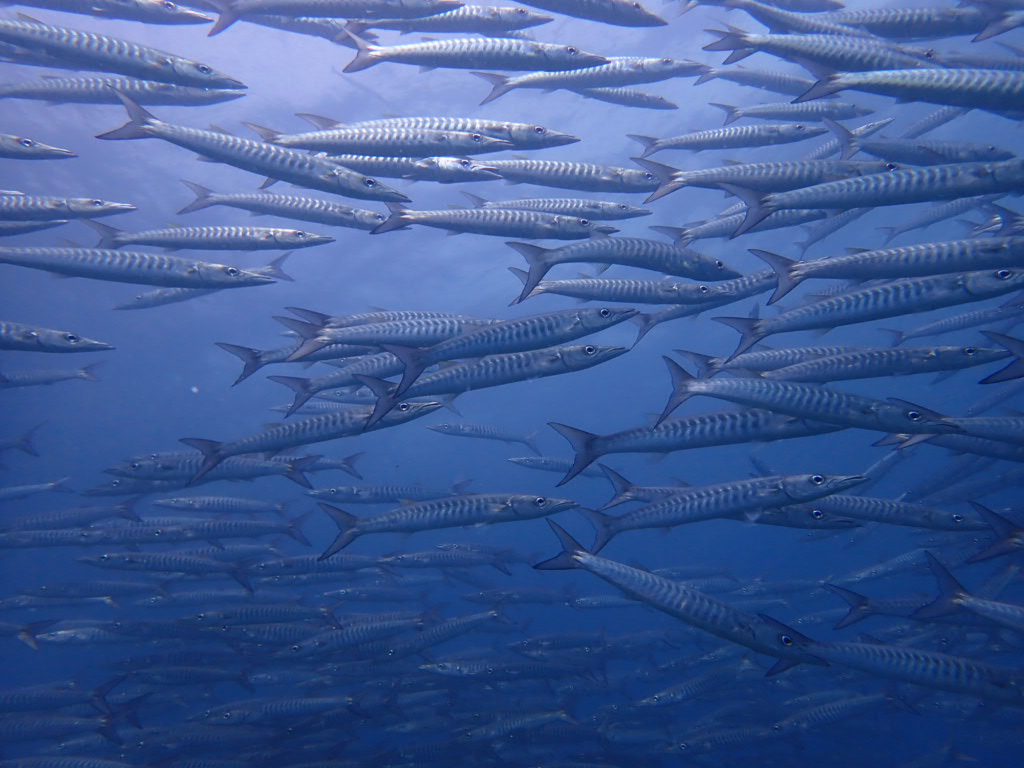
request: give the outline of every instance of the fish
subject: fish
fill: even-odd
[[[577,506],[572,500],[517,494],[468,494],[439,500],[419,502],[367,518],[359,518],[329,504],[320,503],[321,509],[328,514],[338,527],[339,535],[320,557],[323,561],[344,549],[357,538],[372,533],[407,533],[468,525],[490,524],[543,517]]]
[[[162,229],[137,232],[128,232],[97,222],[86,219],[85,223],[99,233],[100,239],[96,247],[100,249],[115,249],[127,245],[148,245],[162,248],[168,251],[183,249],[194,250],[292,250],[334,242],[334,237],[294,229],[251,227],[188,227],[178,226]]]
[[[91,198],[65,198],[29,195],[18,192],[0,191],[0,221],[44,221],[76,219],[113,215],[135,211],[137,207],[128,203],[120,203]]]
[[[101,381],[92,371],[101,363],[96,363],[79,369],[63,370],[24,370],[0,372],[0,389],[10,389],[22,387],[47,386],[63,381],[80,380],[95,382]]]
[[[241,87],[211,88],[116,76],[83,76],[77,77],[47,78],[0,84],[0,98],[44,101],[51,105],[76,103],[93,104],[120,104],[118,93],[124,94],[140,105],[170,105],[193,106],[221,103],[243,97],[246,91]]]
[[[659,16],[649,11],[639,3],[628,0],[529,0],[523,4],[542,9],[579,18],[597,21],[608,24],[629,27],[654,27],[663,26],[668,23]]]
[[[610,225],[593,223],[588,219],[530,210],[490,208],[460,208],[444,210],[414,210],[394,203],[390,204],[391,216],[383,223],[371,230],[371,234],[380,234],[414,225],[433,227],[445,230],[449,234],[473,233],[501,237],[512,237],[571,240],[614,234],[620,230]]]
[[[409,198],[372,178],[346,170],[341,166],[303,153],[264,142],[239,138],[219,131],[195,129],[163,122],[123,94],[117,94],[129,115],[129,122],[122,127],[97,135],[103,140],[124,140],[157,138],[193,151],[212,160],[229,164],[251,172],[264,174],[274,180],[290,181],[306,187],[362,199],[408,202]]]
[[[459,3],[452,0],[358,0],[334,0],[330,2],[283,0],[227,0],[213,4],[219,14],[216,22],[207,35],[214,36],[231,26],[238,20],[247,16],[280,13],[291,15],[307,15],[334,18],[360,17],[364,15],[382,13],[385,17],[413,18],[431,16],[459,7]]]
[[[48,159],[68,159],[78,157],[76,153],[70,150],[49,145],[30,138],[8,134],[0,134],[0,158],[11,159],[41,160]]]
[[[109,343],[88,338],[74,332],[51,329],[8,321],[0,321],[0,346],[1,350],[59,353],[90,352],[113,350],[114,346]]]
[[[639,143],[643,148],[640,158],[646,158],[652,154],[668,149],[682,149],[698,152],[708,150],[770,146],[796,142],[822,135],[827,131],[823,126],[806,125],[802,123],[786,124],[779,124],[734,126],[695,132],[674,137],[661,139],[643,135],[629,134],[628,137]]]

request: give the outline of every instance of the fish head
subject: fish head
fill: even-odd
[[[985,270],[964,273],[960,280],[960,285],[967,294],[980,297],[995,296],[1000,295],[1024,288],[1024,269],[1014,268],[1002,268],[993,270]]]
[[[447,157],[440,156],[424,158],[414,162],[415,167],[422,170],[431,172],[432,178],[443,183],[449,183],[467,180],[476,180],[497,179],[501,178],[494,168],[465,157]]]
[[[608,59],[603,56],[586,52],[574,45],[545,45],[535,44],[534,49],[535,54],[542,58],[546,59],[549,65],[561,70],[571,70],[587,68],[608,63]]]
[[[586,308],[575,311],[575,318],[577,323],[589,332],[595,332],[618,324],[636,316],[639,312],[634,308],[600,307],[598,308]]]
[[[48,145],[26,137],[2,134],[0,138],[0,150],[9,156],[19,157],[27,159],[50,159],[73,158],[78,156],[72,151]]]
[[[626,203],[617,203],[600,201],[595,204],[597,212],[603,217],[618,219],[623,219],[641,217],[653,214],[651,210],[643,208]]]
[[[507,130],[507,135],[514,145],[523,148],[548,148],[562,146],[579,142],[579,138],[573,135],[553,130],[541,125],[511,124]]]
[[[553,498],[542,496],[519,495],[510,497],[504,506],[517,517],[524,518],[533,518],[545,516],[579,506],[576,502],[570,500]]]
[[[523,29],[548,23],[554,20],[554,17],[547,16],[533,12],[523,8],[501,7],[501,8],[488,8],[489,15],[500,22],[509,29]]]
[[[442,403],[434,401],[403,401],[397,404],[388,413],[375,423],[375,428],[405,423],[425,415],[442,407]]]
[[[648,27],[665,26],[669,23],[661,17],[643,7],[642,3],[634,1],[632,2],[626,2],[619,5],[616,9],[623,17],[623,21],[632,27]]]
[[[784,494],[795,502],[804,501],[820,498],[844,491],[863,482],[868,478],[857,475],[802,474],[784,477],[781,487]]]
[[[658,189],[661,183],[656,174],[649,171],[644,171],[632,169],[621,169],[620,173],[615,174],[615,178],[623,187],[623,191],[652,192]],[[613,180],[607,178],[604,180]]]
[[[617,228],[608,225],[598,224],[586,218],[572,216],[554,215],[549,221],[549,229],[554,237],[559,234],[583,237],[593,237],[612,234],[619,231]]]
[[[65,201],[67,210],[83,217],[93,217],[130,212],[137,210],[136,206],[130,204],[105,201],[100,199],[78,198],[70,198]]]
[[[237,287],[263,285],[275,282],[274,278],[255,272],[244,270],[233,266],[213,263],[195,262],[187,270],[188,274],[200,276],[204,282],[226,287]]]
[[[114,346],[108,343],[87,338],[73,332],[44,329],[36,329],[32,333],[40,349],[53,352],[78,352],[112,350]]]
[[[782,522],[791,527],[798,527],[817,530],[836,530],[860,527],[860,523],[855,520],[841,517],[832,512],[820,508],[813,504],[803,504],[783,507],[775,509],[765,510],[764,515],[757,518],[758,522],[776,520]]]
[[[427,429],[450,435],[461,435],[469,432],[468,425],[455,423],[441,423],[443,424],[427,425]]]
[[[312,246],[334,242],[335,238],[327,236],[295,229],[278,229],[266,234],[264,239],[271,239],[275,241],[283,248],[295,248]]]
[[[689,277],[700,280],[717,281],[731,280],[743,277],[742,273],[735,271],[719,259],[710,257],[690,249],[680,248],[680,259],[685,265]]]
[[[783,135],[789,138],[800,139],[805,139],[812,138],[823,135],[829,131],[826,127],[815,125],[811,125],[804,123],[796,123],[791,125],[777,126],[778,132]]]
[[[321,176],[321,180],[327,185],[337,188],[337,192],[344,195],[357,196],[367,199],[389,202],[409,203],[411,199],[374,178],[356,173],[339,165],[327,164]]]
[[[95,0],[90,7],[90,11],[100,17],[109,16],[113,18],[128,18],[133,20],[161,24],[176,25],[210,23],[212,18],[196,11],[182,7],[169,0]]]
[[[653,58],[644,60],[644,71],[667,76],[695,76],[701,73],[704,66],[696,62],[684,60],[678,60],[668,57],[662,58]]]
[[[208,64],[181,57],[169,56],[159,62],[162,68],[193,85],[205,88],[247,89],[247,85],[216,70]]]
[[[603,363],[622,355],[628,350],[624,347],[589,345],[572,345],[558,348],[558,362],[567,370],[583,370]]]

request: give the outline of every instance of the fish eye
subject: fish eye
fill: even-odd
[[[540,135],[544,135],[542,134],[546,133],[546,129],[542,126],[534,126],[533,130],[535,134]]]
[[[476,133],[471,135],[472,140],[475,142],[480,142],[483,140],[483,136],[480,134]]]
[[[374,219],[377,221],[381,222],[385,221],[387,217],[386,217],[382,214],[378,214],[380,213],[374,215]]]
[[[65,333],[63,337],[65,341],[73,344],[80,341],[80,337],[75,334],[71,333]]]
[[[208,65],[202,64],[198,64],[197,69],[200,73],[205,74],[211,74],[213,70]]]
[[[397,406],[397,409],[404,412],[408,411],[410,409],[410,405],[409,403],[405,403],[403,402]]]
[[[584,227],[589,227],[591,224],[590,220],[584,219],[580,219],[579,224]]]
[[[24,147],[31,147],[35,145],[35,142],[30,139],[26,138],[19,139],[19,144]]]
[[[367,178],[363,180],[364,185],[368,188],[374,188],[377,184],[376,180],[371,178]]]
[[[805,130],[805,126],[802,124],[797,124],[794,126],[794,130],[800,131]]]
[[[328,493],[333,495],[338,493],[338,489],[336,488],[328,488]]]
[[[534,501],[535,506],[541,507],[545,506],[547,502],[546,498],[542,497],[536,497]]]
[[[825,480],[824,476],[818,475],[812,475],[810,478],[811,483],[817,485],[821,485]]]
[[[924,57],[928,59],[931,59],[935,57],[935,53],[934,49],[926,49],[923,53]]]
[[[198,613],[195,618],[200,621],[204,621],[206,619],[206,615],[203,613]]]
[[[165,9],[170,10],[174,10],[176,9],[176,5],[172,2],[166,0],[162,4]]]
[[[592,345],[588,345],[583,348],[586,355],[592,355],[596,353],[596,348]]]
[[[1001,269],[996,272],[995,276],[1001,280],[1006,280],[1012,276],[1012,271],[1007,269]]]
[[[916,422],[921,421],[923,417],[921,413],[916,411],[911,410],[906,412],[906,417],[910,420]]]
[[[958,513],[954,513],[952,517],[953,521],[957,523],[963,522],[964,520],[964,516]]]
[[[610,316],[610,312],[607,308],[599,310],[599,315],[606,318]]]
[[[98,199],[94,199],[90,201],[89,200],[89,204],[95,207],[100,207],[104,205],[104,201]]]
[[[678,749],[682,751],[686,751],[688,748],[688,744],[684,742],[678,744]]]
[[[463,167],[470,167],[472,163],[470,160],[466,159],[462,159],[457,162]]]
[[[573,56],[577,55],[580,51],[576,48],[571,46],[566,48],[566,50],[569,54]]]
[[[965,355],[972,356],[976,354],[977,350],[972,347],[966,347],[962,350]]]
[[[303,239],[306,237],[306,233],[305,233],[301,231],[296,231],[293,233],[295,237],[299,239]]]
[[[233,266],[225,267],[225,273],[230,276],[234,277],[240,275],[240,270]]]
[[[626,204],[619,203],[618,207],[619,209],[624,211],[628,210],[629,206]]]
[[[300,646],[298,645],[294,645],[289,649],[293,652],[296,652],[300,651]]]
[[[130,468],[134,470],[134,469],[138,469],[141,465],[137,462],[131,462],[129,465]]]
[[[716,259],[714,263],[716,267],[720,269],[725,267],[725,263],[721,261]]]
[[[661,63],[667,64],[671,64],[673,63],[673,59],[669,58],[663,58]]]
[[[520,8],[516,8],[514,12],[520,15],[524,15],[527,13],[525,9]]]
[[[824,518],[824,513],[819,509],[815,509],[810,512],[810,514],[814,520],[820,520]]]
[[[107,554],[101,554],[98,559],[101,561],[105,561],[109,559],[109,555]]]
[[[892,162],[887,162],[885,165],[886,170],[893,171],[898,169],[899,167],[896,163]]]
[[[226,712],[222,715],[223,719],[227,720],[231,719],[232,715],[232,713],[230,712]]]
[[[791,646],[795,643],[792,637],[786,634],[784,634],[779,637],[781,643],[786,646]]]
[[[646,171],[643,175],[646,180],[654,180],[654,175]]]
[[[110,484],[111,487],[115,488],[120,487],[121,483],[122,482],[118,479],[114,479]]]
[[[699,292],[706,294],[710,292],[710,288],[708,286],[704,285],[699,285],[698,288]]]

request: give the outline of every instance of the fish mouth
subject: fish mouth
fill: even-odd
[[[551,508],[548,514],[553,514],[580,506],[577,502],[570,500],[554,500]]]
[[[580,138],[570,134],[557,132],[553,132],[549,130],[545,138],[549,141],[548,146],[555,147],[581,142]]]
[[[618,228],[608,225],[599,225],[594,228],[596,232],[604,234],[613,234],[620,231]]]
[[[830,481],[830,488],[835,488],[837,492],[851,488],[864,482],[868,479],[866,476],[846,476],[848,477],[837,478]]]
[[[219,87],[223,88],[241,90],[247,90],[248,86],[244,83],[238,80],[225,76],[219,77]]]

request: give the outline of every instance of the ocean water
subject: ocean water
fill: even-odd
[[[23,642],[4,636],[3,691],[41,685],[92,690],[124,675],[124,659],[155,656],[142,670],[168,667],[158,656],[185,652],[201,670],[237,670],[239,680],[187,680],[165,685],[130,673],[99,703],[21,711],[6,704],[0,722],[0,759],[59,756],[134,765],[510,765],[954,765],[969,758],[991,768],[1020,765],[1022,709],[988,698],[954,693],[831,664],[764,676],[775,660],[700,631],[642,604],[588,610],[572,606],[572,598],[621,593],[588,572],[535,571],[530,565],[558,554],[559,544],[542,519],[360,538],[344,552],[377,557],[453,544],[498,547],[509,569],[401,569],[339,574],[318,583],[287,585],[278,602],[332,609],[343,629],[364,613],[427,612],[425,624],[494,607],[502,618],[409,658],[393,660],[351,648],[310,660],[288,658],[291,643],[176,631],[195,613],[262,602],[268,585],[229,602],[137,604],[146,594],[18,607],[7,601],[0,621],[19,626],[55,621],[39,634],[98,623],[124,633],[123,642]],[[157,140],[106,142],[93,138],[124,123],[122,107],[0,100],[0,130],[74,150],[79,158],[36,162],[0,159],[0,188],[38,194],[131,202],[138,211],[101,220],[130,232],[177,224],[293,226],[335,237],[334,243],[295,252],[284,267],[295,282],[228,291],[141,312],[111,309],[148,289],[0,265],[0,319],[75,332],[115,344],[115,351],[85,355],[2,352],[0,372],[102,363],[96,381],[3,391],[0,438],[34,428],[38,457],[5,450],[0,485],[14,486],[62,479],[75,493],[111,482],[103,470],[139,454],[180,450],[182,436],[232,441],[280,419],[270,408],[291,401],[291,392],[265,375],[315,376],[331,370],[323,365],[271,365],[232,388],[240,363],[214,342],[269,349],[290,343],[273,317],[294,306],[342,316],[375,308],[447,311],[500,320],[576,307],[571,298],[545,294],[509,307],[522,286],[506,268],[525,266],[505,239],[418,227],[382,234],[262,217],[224,206],[176,216],[193,199],[182,178],[227,193],[255,191],[260,178]],[[17,7],[42,21],[129,39],[201,61],[248,84],[245,98],[208,107],[151,107],[160,120],[202,128],[212,125],[253,137],[242,121],[292,133],[307,129],[298,111],[350,122],[393,116],[439,115],[522,121],[573,134],[581,141],[560,148],[495,154],[629,166],[639,147],[626,133],[666,137],[722,125],[717,103],[747,105],[789,98],[715,79],[697,87],[689,77],[639,87],[678,103],[679,110],[651,111],[597,102],[566,91],[517,90],[479,107],[490,86],[465,71],[384,63],[362,72],[341,74],[353,51],[323,40],[241,22],[209,39],[203,26],[159,26]],[[458,416],[444,409],[402,426],[310,446],[299,453],[341,458],[357,452],[362,482],[336,470],[309,474],[315,488],[364,483],[441,487],[472,480],[471,491],[571,499],[582,508],[600,508],[611,496],[605,478],[581,476],[556,489],[559,475],[516,466],[507,459],[530,454],[522,445],[449,437],[424,427],[460,420],[535,434],[543,455],[570,460],[573,452],[548,421],[603,434],[652,423],[672,389],[662,357],[682,349],[723,356],[734,350],[738,334],[711,318],[774,313],[763,294],[697,316],[661,323],[634,345],[636,326],[627,322],[579,342],[631,347],[626,354],[589,370],[459,395]],[[932,624],[881,616],[834,631],[847,606],[819,585],[920,548],[935,552],[971,590],[1004,570],[1010,558],[963,564],[994,540],[990,530],[949,533],[871,523],[847,530],[814,531],[726,519],[620,534],[600,555],[641,569],[699,568],[732,581],[715,598],[791,625],[816,640],[903,644],[1016,669],[1024,668],[1021,632],[972,619]],[[638,485],[708,484],[747,479],[766,466],[774,473],[861,474],[893,449],[873,445],[884,433],[850,429],[814,437],[652,454],[615,454],[599,459]],[[649,8],[670,20],[667,26],[635,29],[561,16],[529,33],[603,55],[669,56],[719,66],[724,54],[700,50],[725,22],[759,32],[763,27],[738,10],[701,6],[681,16],[673,3]],[[153,593],[239,587],[234,581],[100,570],[76,560],[114,547],[7,547],[4,551],[2,600],[43,585],[119,579],[153,583]],[[978,385],[1004,361],[938,379],[932,374],[836,382],[834,389],[883,399],[895,396],[956,417],[999,387],[1008,395],[992,414],[1021,406],[1013,383]],[[301,525],[312,546],[276,536],[257,539],[287,555],[319,553],[338,531],[302,488],[280,476],[250,482],[218,482],[159,495],[239,495],[284,504],[289,518],[312,512]],[[495,200],[547,196],[642,202],[644,194],[586,193],[493,181],[447,185],[384,179],[425,211],[466,204],[462,190]],[[624,236],[660,238],[649,225],[679,226],[715,216],[732,201],[718,190],[689,187],[648,205],[653,215],[613,223]],[[888,499],[943,481],[964,458],[928,443],[916,446],[866,494]],[[1001,299],[837,328],[821,338],[807,331],[770,338],[772,347],[825,343],[886,347],[884,328],[910,329],[929,320],[1008,300]],[[695,243],[691,247],[745,274],[765,268],[747,249],[761,248],[799,259],[802,230],[792,228]],[[807,251],[811,258],[882,246],[880,227],[901,225],[928,207],[879,207]],[[658,153],[652,159],[686,170],[738,161],[797,160],[827,137],[777,147]],[[927,138],[1021,148],[1019,122],[977,110],[938,129]],[[935,597],[936,585],[920,552],[910,568],[848,587],[874,598]],[[994,482],[970,497],[932,505],[974,517],[967,500],[1016,514],[1020,486],[995,480],[1018,465],[993,460],[974,475]],[[890,138],[937,107],[847,91],[840,97],[876,111],[850,125],[894,116]],[[0,504],[2,519],[125,499],[46,492]],[[5,238],[0,246],[94,245],[95,232],[74,221],[58,229]],[[650,695],[711,671],[722,675],[672,707],[639,706]],[[549,671],[514,673],[528,659],[509,645],[550,635],[561,639],[543,657]],[[964,238],[965,226],[953,218],[898,237],[894,245]],[[401,602],[356,601],[323,593],[356,585],[397,586]],[[845,702],[851,709],[801,726],[776,726],[794,713],[828,702]],[[253,269],[277,253],[208,251],[194,257]],[[977,44],[958,37],[918,45],[1008,57],[995,40]],[[454,677],[419,668],[462,658],[482,661],[489,671]],[[584,516],[572,509],[553,518],[588,546],[594,533]],[[991,345],[973,328],[913,344]],[[697,396],[676,410],[675,418],[739,406]],[[18,81],[54,71],[0,62],[0,81]],[[798,67],[760,52],[742,65],[808,75]],[[793,308],[829,283],[809,281],[779,305]],[[1017,574],[997,598],[1020,605],[1024,590]],[[146,496],[136,504],[140,517],[173,516]],[[656,273],[614,265],[606,276],[656,278]],[[546,279],[570,279],[588,266],[555,266]],[[210,546],[201,542],[142,546],[155,552]],[[505,599],[467,600],[474,592],[513,590]],[[339,505],[362,517],[395,507]],[[336,197],[341,202],[386,213],[384,204]],[[299,709],[312,697],[339,697],[333,705]],[[234,702],[233,722],[207,714]],[[271,191],[324,196],[280,182]],[[308,621],[297,628],[310,636],[331,626]],[[380,29],[382,44],[415,40]],[[270,699],[282,703],[280,711],[253,711]],[[1018,29],[996,40],[1024,45]]]

